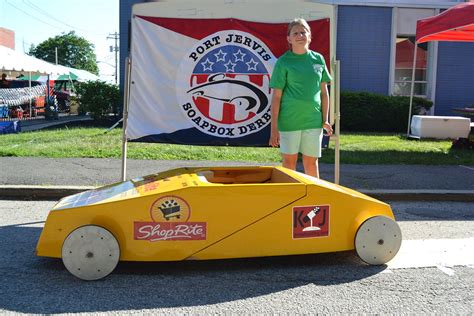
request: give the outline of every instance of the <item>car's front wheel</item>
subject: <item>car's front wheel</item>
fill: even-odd
[[[355,237],[355,248],[358,256],[365,262],[372,265],[380,265],[388,262],[397,254],[401,246],[402,236],[399,225],[391,218],[384,216],[375,216],[366,220],[359,228]]]
[[[78,228],[70,233],[63,243],[62,250],[62,259],[65,266],[70,273],[79,278],[85,280],[98,280],[110,274],[115,268],[118,263],[120,256],[120,248],[115,236],[103,227],[92,225],[86,225]]]

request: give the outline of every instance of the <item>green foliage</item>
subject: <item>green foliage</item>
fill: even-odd
[[[79,108],[78,112],[82,114],[89,112],[94,119],[100,119],[106,117],[109,113],[118,114],[120,95],[119,86],[100,81],[88,81],[77,86],[77,92],[79,104]]]
[[[98,75],[98,67],[96,61],[96,56],[94,50],[94,45],[82,37],[76,35],[74,31],[70,31],[68,34],[63,33],[53,38],[50,38],[36,46],[32,45],[29,52],[29,55],[55,64],[55,49],[57,46],[58,54],[58,63],[61,65],[78,69],[86,70]]]
[[[387,96],[364,92],[342,92],[340,97],[341,111],[341,130],[345,131],[368,132],[402,132],[407,131],[409,104],[409,97],[399,96]],[[418,114],[422,108],[428,110],[432,105],[432,101],[414,97],[413,102],[412,114]]]

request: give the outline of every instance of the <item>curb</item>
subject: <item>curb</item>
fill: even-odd
[[[377,199],[384,201],[436,201],[469,202],[474,202],[474,190],[373,190],[355,189],[362,193]]]
[[[447,201],[474,202],[474,190],[373,190],[357,189],[355,190],[372,197],[384,201]],[[93,186],[50,186],[28,185],[0,185],[0,199],[6,199],[29,200],[58,200],[66,196],[97,188]]]
[[[92,186],[51,186],[29,185],[0,185],[0,198],[7,199],[30,200],[58,200],[64,197],[82,192],[96,188]]]

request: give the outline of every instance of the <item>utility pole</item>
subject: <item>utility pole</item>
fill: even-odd
[[[114,39],[115,41],[115,46],[110,46],[110,52],[115,52],[115,84],[117,84],[118,80],[117,76],[118,72],[118,53],[119,49],[118,45],[119,35],[116,31],[115,33],[111,34],[110,33],[108,37],[107,35],[107,39]]]

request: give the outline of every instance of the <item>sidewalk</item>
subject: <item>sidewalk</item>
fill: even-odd
[[[400,199],[409,200],[451,200],[474,201],[474,166],[435,166],[413,165],[341,165],[340,176],[340,184],[384,200],[396,200]],[[0,157],[0,197],[19,198],[57,199],[64,196],[95,187],[113,183],[120,181],[121,171],[121,160],[115,159],[70,158],[65,159]],[[249,162],[198,161],[132,160],[127,161],[127,179],[134,178],[175,168],[190,166],[228,166],[257,165]],[[320,166],[321,179],[334,182],[334,172],[333,165],[324,164]],[[303,170],[299,165],[298,170]]]

